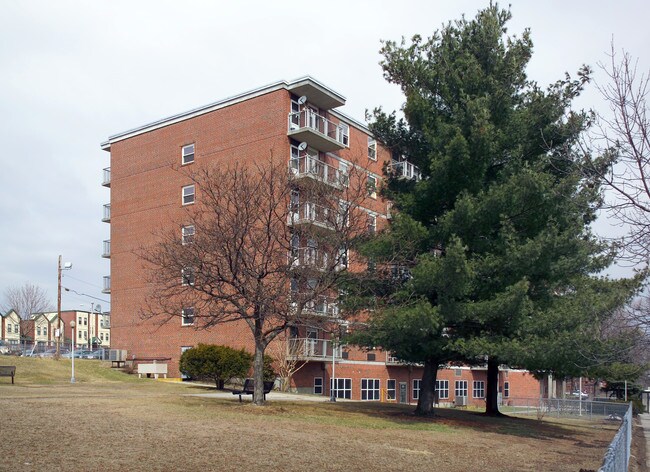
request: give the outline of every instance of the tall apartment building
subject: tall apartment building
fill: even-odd
[[[282,81],[111,136],[100,147],[110,153],[110,166],[104,170],[104,186],[110,188],[110,202],[104,206],[104,221],[110,224],[110,240],[104,241],[104,257],[110,258],[111,272],[104,280],[104,292],[111,294],[112,304],[111,346],[128,351],[129,358],[170,358],[169,373],[178,376],[178,361],[182,352],[198,343],[226,344],[236,348],[254,349],[250,331],[242,322],[219,325],[208,330],[195,330],[190,317],[180,317],[164,324],[140,316],[145,308],[148,278],[136,253],[138,249],[150,243],[153,234],[162,229],[177,228],[180,237],[191,236],[192,228],[186,226],[184,209],[202,196],[184,170],[209,165],[251,164],[268,158],[270,154],[284,161],[297,177],[316,178],[325,184],[338,185],[350,169],[361,170],[365,176],[368,193],[362,208],[367,214],[369,230],[386,225],[390,207],[374,191],[383,175],[383,166],[392,162],[390,152],[374,139],[366,126],[337,110],[346,103],[343,96],[310,77],[288,82]],[[293,377],[293,388],[300,392],[330,395],[332,371],[335,367],[335,395],[343,398],[413,402],[418,398],[421,367],[402,365],[387,352],[334,347],[326,332],[312,326],[292,332],[292,355],[305,364]],[[440,401],[482,402],[485,394],[485,373],[483,369],[456,368],[441,371],[438,382]],[[539,394],[539,383],[525,372],[503,371],[499,385],[504,395],[535,396]],[[393,163],[393,171],[405,178],[419,178],[417,169],[403,161]],[[337,317],[336,304],[325,302],[312,307],[322,317]],[[318,212],[308,206],[299,206],[302,217],[313,220]]]

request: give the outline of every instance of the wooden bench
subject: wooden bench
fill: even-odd
[[[245,381],[242,389],[238,390],[233,390],[232,395],[239,395],[239,401],[242,402],[242,395],[253,395],[254,391],[254,380],[248,377]],[[264,395],[264,400],[266,400],[266,395],[273,389],[274,383],[273,381],[264,381],[263,393]]]
[[[12,383],[13,384],[14,384],[14,380],[16,368],[16,366],[0,366],[0,377],[11,377]]]

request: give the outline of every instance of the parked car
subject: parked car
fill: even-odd
[[[579,390],[576,390],[570,393],[571,398],[572,397],[584,399],[586,399],[590,396],[588,394],[584,392],[580,392]]]
[[[8,354],[10,353],[10,349],[8,344],[4,341],[0,340],[0,354]]]

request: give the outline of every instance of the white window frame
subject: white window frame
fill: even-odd
[[[349,148],[350,136],[350,128],[348,124],[340,121],[339,125],[340,139],[339,141],[343,143],[344,145],[345,146]]]
[[[193,225],[184,225],[186,226],[182,226],[181,230],[182,244],[184,245],[191,244],[193,241],[195,234],[195,226]]]
[[[455,383],[455,398],[464,397],[468,397],[468,381],[466,380],[456,380]]]
[[[193,267],[186,267],[182,269],[182,285],[185,286],[194,286],[195,284],[195,272]]]
[[[377,216],[372,214],[368,214],[368,228],[367,226],[368,233],[373,234],[377,232]]]
[[[373,199],[377,199],[377,193],[378,179],[374,175],[370,174],[367,175],[367,180],[366,185],[368,196]]]
[[[481,380],[481,381],[474,380],[473,383],[473,387],[472,391],[473,393],[472,397],[475,398],[480,399],[485,398],[485,382]]]
[[[194,325],[195,311],[194,307],[186,307],[182,309],[181,318],[181,325],[184,326],[190,326]],[[189,322],[187,321],[190,320]]]
[[[360,382],[361,386],[361,401],[380,401],[380,379],[370,378],[362,378]]]
[[[436,388],[437,398],[440,399],[448,399],[449,397],[449,380],[436,380]]]
[[[323,377],[314,377],[313,386],[313,394],[319,395],[323,395],[324,387]]]
[[[195,160],[195,144],[193,143],[182,146],[182,151],[181,153],[182,157],[182,165],[192,164]]]
[[[377,159],[377,140],[370,136],[368,136],[368,158],[374,161],[378,160]]]
[[[196,196],[195,185],[193,184],[182,187],[182,206],[194,204],[195,202]],[[189,200],[191,197],[191,201]]]
[[[397,384],[396,379],[387,379],[386,386],[386,400],[389,401],[396,401],[396,386]]]
[[[504,398],[509,398],[510,396],[510,388],[509,381],[505,381],[504,383],[503,390],[503,394]]]
[[[334,393],[334,397],[336,398],[351,399],[352,387],[352,378],[338,378],[330,380],[330,392]],[[332,382],[335,380],[336,382],[336,386],[337,387],[333,388],[334,383]]]
[[[419,395],[421,388],[421,379],[413,379],[412,382],[412,398],[413,400],[417,400],[419,399]]]

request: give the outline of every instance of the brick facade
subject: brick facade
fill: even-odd
[[[333,110],[345,102],[341,96],[310,78],[289,82],[280,82],[207,106],[110,137],[101,147],[110,152],[110,175],[111,347],[128,350],[128,357],[155,357],[170,358],[169,375],[178,376],[178,362],[182,349],[201,343],[224,344],[253,351],[252,335],[244,322],[221,324],[209,330],[198,330],[191,326],[182,326],[180,316],[165,323],[143,318],[149,293],[146,270],[137,252],[156,243],[161,232],[177,230],[180,238],[182,225],[187,224],[187,208],[182,205],[182,188],[192,183],[188,173],[204,166],[226,166],[236,163],[247,165],[272,158],[281,162],[289,162],[292,145],[297,145],[290,116],[299,96],[306,96],[307,102],[300,109],[305,110],[309,107],[330,123],[330,129],[346,124],[350,132],[345,147],[319,152],[319,159],[332,166],[351,165],[380,182],[384,164],[391,161],[390,151],[377,144],[374,160],[368,151],[369,131],[365,126]],[[387,379],[408,383],[408,401],[412,400],[412,380],[422,377],[417,367],[386,364],[386,353],[378,351],[370,362],[365,352],[350,350],[347,359],[337,359],[336,378],[351,378],[351,398],[361,399],[361,379],[379,379],[379,388],[385,390]],[[313,392],[315,378],[323,378],[323,394],[328,394],[332,360],[322,356],[318,360],[308,356],[307,364],[295,374],[293,387],[300,391]],[[366,199],[363,205],[368,214],[377,218],[378,228],[387,223],[387,202],[373,196]],[[520,395],[518,389],[534,389],[533,383],[527,381],[526,374],[510,371],[513,377],[512,395]],[[471,397],[472,382],[485,376],[485,371],[464,369],[462,378],[468,380]],[[182,147],[194,144],[194,161],[183,166],[181,159]],[[450,391],[453,402],[454,378],[449,376]],[[196,188],[196,200],[201,199],[200,188]]]

